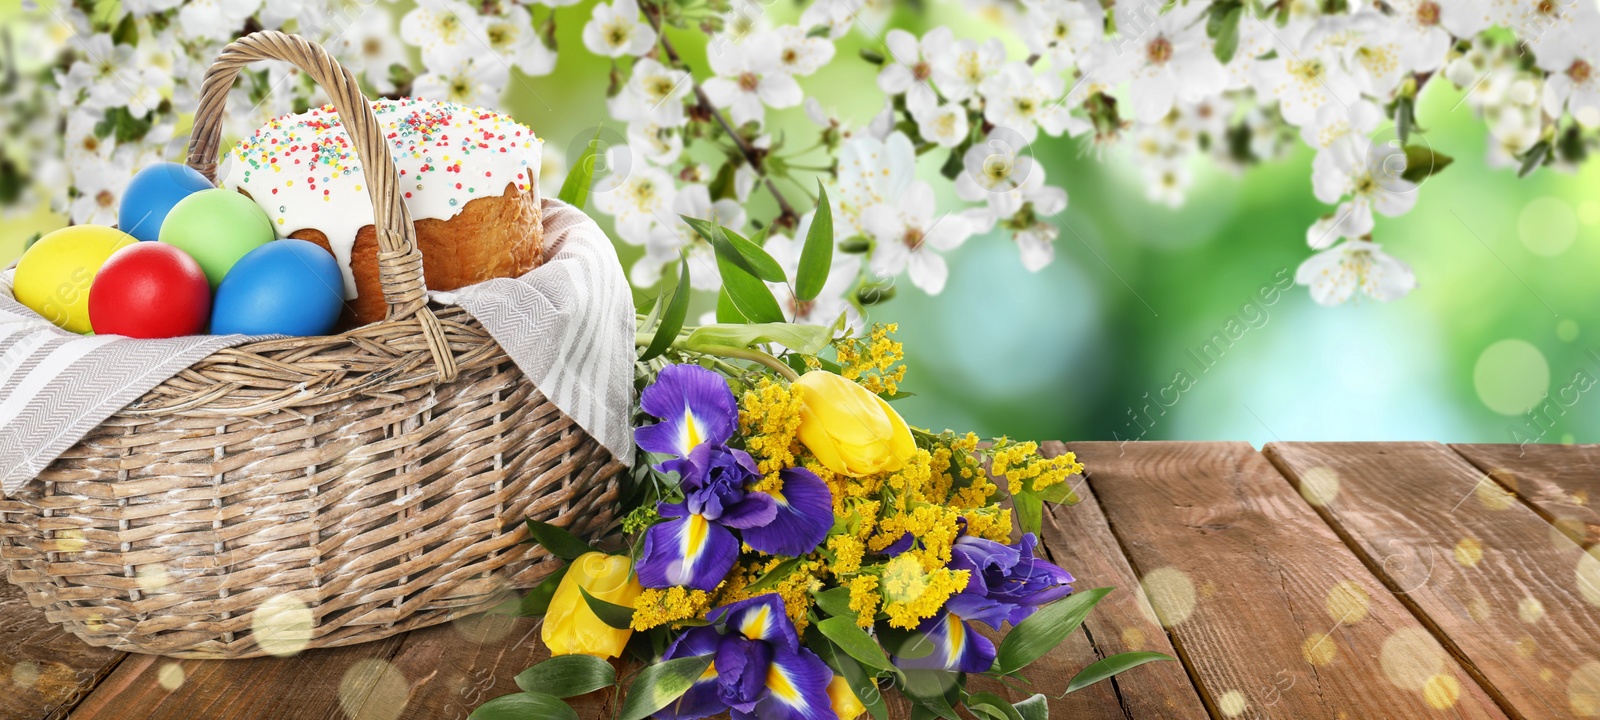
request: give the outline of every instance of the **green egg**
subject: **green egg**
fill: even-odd
[[[177,247],[193,257],[200,265],[213,289],[217,287],[236,262],[252,250],[276,239],[270,220],[263,210],[251,199],[237,192],[220,188],[193,193],[177,203],[168,214],[160,229],[159,240]]]

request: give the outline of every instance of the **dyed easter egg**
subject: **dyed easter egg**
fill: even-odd
[[[119,215],[119,228],[141,241],[155,241],[168,214],[177,203],[194,193],[215,188],[213,184],[197,171],[185,165],[174,163],[160,163],[143,169],[130,181],[122,197]]]
[[[138,243],[135,238],[116,229],[102,226],[84,225],[64,228],[44,236],[30,246],[17,265],[12,292],[18,301],[58,326],[75,333],[90,333],[92,328],[88,306],[90,292],[95,276],[109,257],[118,250]]]
[[[213,334],[233,334],[309,336],[324,335],[331,332],[339,318],[343,307],[343,279],[335,258],[321,246],[301,240],[284,239],[256,248],[238,261],[217,289],[213,308],[211,329]]]
[[[113,334],[136,338],[169,338],[203,333],[209,316],[211,303],[210,285],[200,265],[180,249],[168,244],[156,242],[143,242],[120,249],[108,258],[95,278],[89,294],[88,310],[95,333],[101,335]]]
[[[159,234],[159,240],[181,249],[199,263],[213,288],[218,286],[236,262],[252,251],[275,240],[275,234],[265,213],[250,198],[221,188],[196,192],[179,201],[167,215]]]

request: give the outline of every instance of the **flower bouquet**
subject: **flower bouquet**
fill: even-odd
[[[1027,666],[1069,636],[1110,588],[1075,592],[1073,575],[1042,557],[1038,539],[1044,503],[1076,503],[1067,479],[1083,470],[1072,453],[1045,459],[1031,442],[980,443],[977,435],[915,430],[891,406],[906,372],[894,325],[875,325],[861,337],[847,334],[842,316],[833,328],[787,323],[763,280],[787,279],[760,246],[713,222],[686,219],[715,248],[727,291],[717,324],[684,330],[689,263],[683,262],[678,288],[641,318],[636,460],[617,551],[604,553],[552,524],[529,522],[532,539],[568,563],[520,602],[519,614],[544,618],[542,637],[554,657],[516,677],[523,692],[492,699],[474,717],[577,717],[561,699],[617,685],[624,720],[701,718],[729,711],[734,718],[887,718],[886,690],[906,696],[916,717],[958,718],[957,708],[995,720],[1047,717],[1046,697],[1037,693],[1015,705],[993,693],[967,691],[968,676],[985,675],[1014,686]],[[831,221],[821,209],[804,246],[791,296],[800,302],[814,296],[831,263]],[[1143,652],[1111,656],[1088,667],[1069,684],[1069,692],[1166,655]],[[626,655],[643,668],[620,677],[608,659]],[[998,644],[977,630],[1011,627]]]

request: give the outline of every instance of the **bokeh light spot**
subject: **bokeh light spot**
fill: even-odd
[[[1578,204],[1577,213],[1580,221],[1586,225],[1593,225],[1600,224],[1600,202],[1587,199],[1582,201]]]
[[[86,544],[85,536],[82,530],[77,529],[61,530],[55,534],[55,543],[59,552],[68,553],[82,552]]]
[[[1474,490],[1474,494],[1479,504],[1486,509],[1497,511],[1504,510],[1515,504],[1515,496],[1499,483],[1489,477],[1482,477]],[[1515,477],[1508,471],[1497,470],[1492,473],[1494,477],[1502,480],[1511,479],[1513,488]]]
[[[314,617],[306,605],[291,595],[284,594],[271,597],[255,611],[252,622],[252,630],[256,641],[263,651],[278,657],[289,657],[297,654],[304,649],[311,639],[314,625]]]
[[[1154,570],[1144,576],[1141,585],[1156,615],[1156,619],[1163,627],[1172,628],[1184,622],[1193,612],[1197,603],[1195,588],[1189,577],[1183,571],[1170,567],[1162,567]]]
[[[1580,666],[1573,672],[1568,684],[1568,696],[1571,709],[1578,717],[1593,717],[1600,716],[1600,662],[1590,661]]]
[[[178,690],[186,680],[186,672],[178,662],[166,662],[159,668],[157,676],[158,684],[165,690],[169,692]]]
[[[1435,709],[1442,710],[1448,709],[1454,706],[1460,696],[1461,688],[1459,682],[1452,674],[1436,674],[1428,679],[1423,688],[1424,698],[1428,705]]]
[[[1367,616],[1370,600],[1370,596],[1364,588],[1353,581],[1346,580],[1338,583],[1330,590],[1325,602],[1325,608],[1328,614],[1333,620],[1353,624],[1361,621]]]
[[[480,613],[459,618],[453,622],[452,626],[461,637],[473,643],[486,644],[501,640],[511,631],[517,622],[517,618],[506,614],[490,613]]]
[[[1249,708],[1248,702],[1244,694],[1236,690],[1229,690],[1221,695],[1218,701],[1218,708],[1225,717],[1237,717],[1245,713]]]
[[[136,574],[136,581],[141,590],[149,594],[159,594],[165,592],[167,588],[173,584],[174,580],[163,565],[157,563],[138,567]]]
[[[1484,350],[1477,361],[1474,372],[1474,386],[1481,401],[1490,409],[1499,414],[1511,416],[1524,414],[1542,400],[1549,389],[1550,373],[1548,362],[1538,349],[1526,341],[1515,339],[1506,339],[1495,343]]]
[[[1483,548],[1481,542],[1472,537],[1467,537],[1460,540],[1455,546],[1454,555],[1457,563],[1465,567],[1473,567],[1481,561],[1483,556]]]
[[[1444,666],[1444,653],[1425,629],[1417,626],[1396,631],[1385,640],[1381,650],[1380,663],[1386,678],[1393,684],[1404,689],[1423,690],[1431,678],[1441,672]]]
[[[38,681],[40,670],[37,664],[27,661],[23,661],[15,664],[11,669],[10,677],[13,684],[18,687],[24,689],[30,688]]]
[[[1571,517],[1557,517],[1551,523],[1551,540],[1557,547],[1565,549],[1570,548],[1570,544],[1582,545],[1587,531],[1587,525],[1583,519]]]
[[[1146,634],[1143,629],[1135,627],[1129,627],[1123,629],[1120,634],[1123,644],[1130,650],[1139,650],[1143,648],[1147,639]]]
[[[1587,602],[1600,608],[1600,546],[1596,546],[1580,556],[1576,571],[1576,579],[1580,592]]]
[[[1556,329],[1557,337],[1564,342],[1571,342],[1577,339],[1580,333],[1580,328],[1576,321],[1569,319],[1562,319],[1557,324]]]
[[[1309,469],[1303,474],[1300,485],[1300,492],[1305,501],[1314,506],[1324,506],[1330,504],[1337,496],[1341,485],[1337,471],[1329,467],[1320,466]]]
[[[1551,257],[1561,254],[1571,247],[1577,235],[1578,219],[1571,205],[1566,201],[1556,197],[1547,196],[1530,200],[1523,208],[1518,219],[1518,234],[1524,246],[1531,252],[1539,256]]]
[[[1317,666],[1324,666],[1330,664],[1335,660],[1337,653],[1337,646],[1332,637],[1323,633],[1312,633],[1302,644],[1302,655],[1307,663]]]
[[[396,720],[405,709],[410,691],[409,685],[404,676],[393,664],[383,659],[369,658],[354,663],[345,673],[341,680],[339,688],[339,699],[341,707],[349,720]]]
[[[1538,644],[1536,639],[1529,635],[1524,635],[1514,642],[1518,654],[1523,657],[1531,657],[1538,652]]]
[[[1471,598],[1467,605],[1469,616],[1479,623],[1487,623],[1493,616],[1493,606],[1482,596]]]
[[[1522,622],[1529,624],[1534,624],[1541,620],[1545,614],[1545,609],[1541,601],[1533,597],[1529,596],[1524,598],[1519,602],[1518,609],[1518,615]]]

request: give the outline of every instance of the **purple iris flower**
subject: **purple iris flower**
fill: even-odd
[[[726,711],[736,720],[837,720],[826,690],[834,675],[823,661],[801,645],[779,595],[768,594],[719,607],[707,614],[708,626],[691,628],[670,646],[662,659],[714,655],[713,663],[686,693],[653,716],[661,720],[697,720]]]
[[[670,521],[649,528],[637,572],[643,586],[655,588],[682,586],[713,591],[737,561],[742,542],[755,550],[773,555],[802,556],[815,550],[833,524],[832,497],[825,482],[806,469],[792,468],[780,471],[778,485],[763,493],[749,488],[763,479],[753,458],[744,451],[726,446],[737,426],[737,405],[723,378],[715,373],[693,365],[674,365],[663,369],[656,382],[642,392],[641,407],[661,422],[636,430],[636,441],[643,450],[675,456],[657,466],[662,472],[677,472],[683,502],[658,504],[657,511]]]
[[[953,545],[949,568],[969,571],[969,586],[949,599],[940,613],[922,623],[918,629],[933,645],[933,653],[919,658],[896,658],[896,663],[903,668],[941,669],[970,673],[987,671],[993,663],[996,651],[992,642],[973,631],[968,621],[981,622],[998,631],[1006,621],[1014,626],[1029,617],[1040,607],[1071,594],[1074,578],[1062,568],[1035,556],[1037,537],[1027,532],[1018,545],[1008,545],[969,535],[961,535]]]

